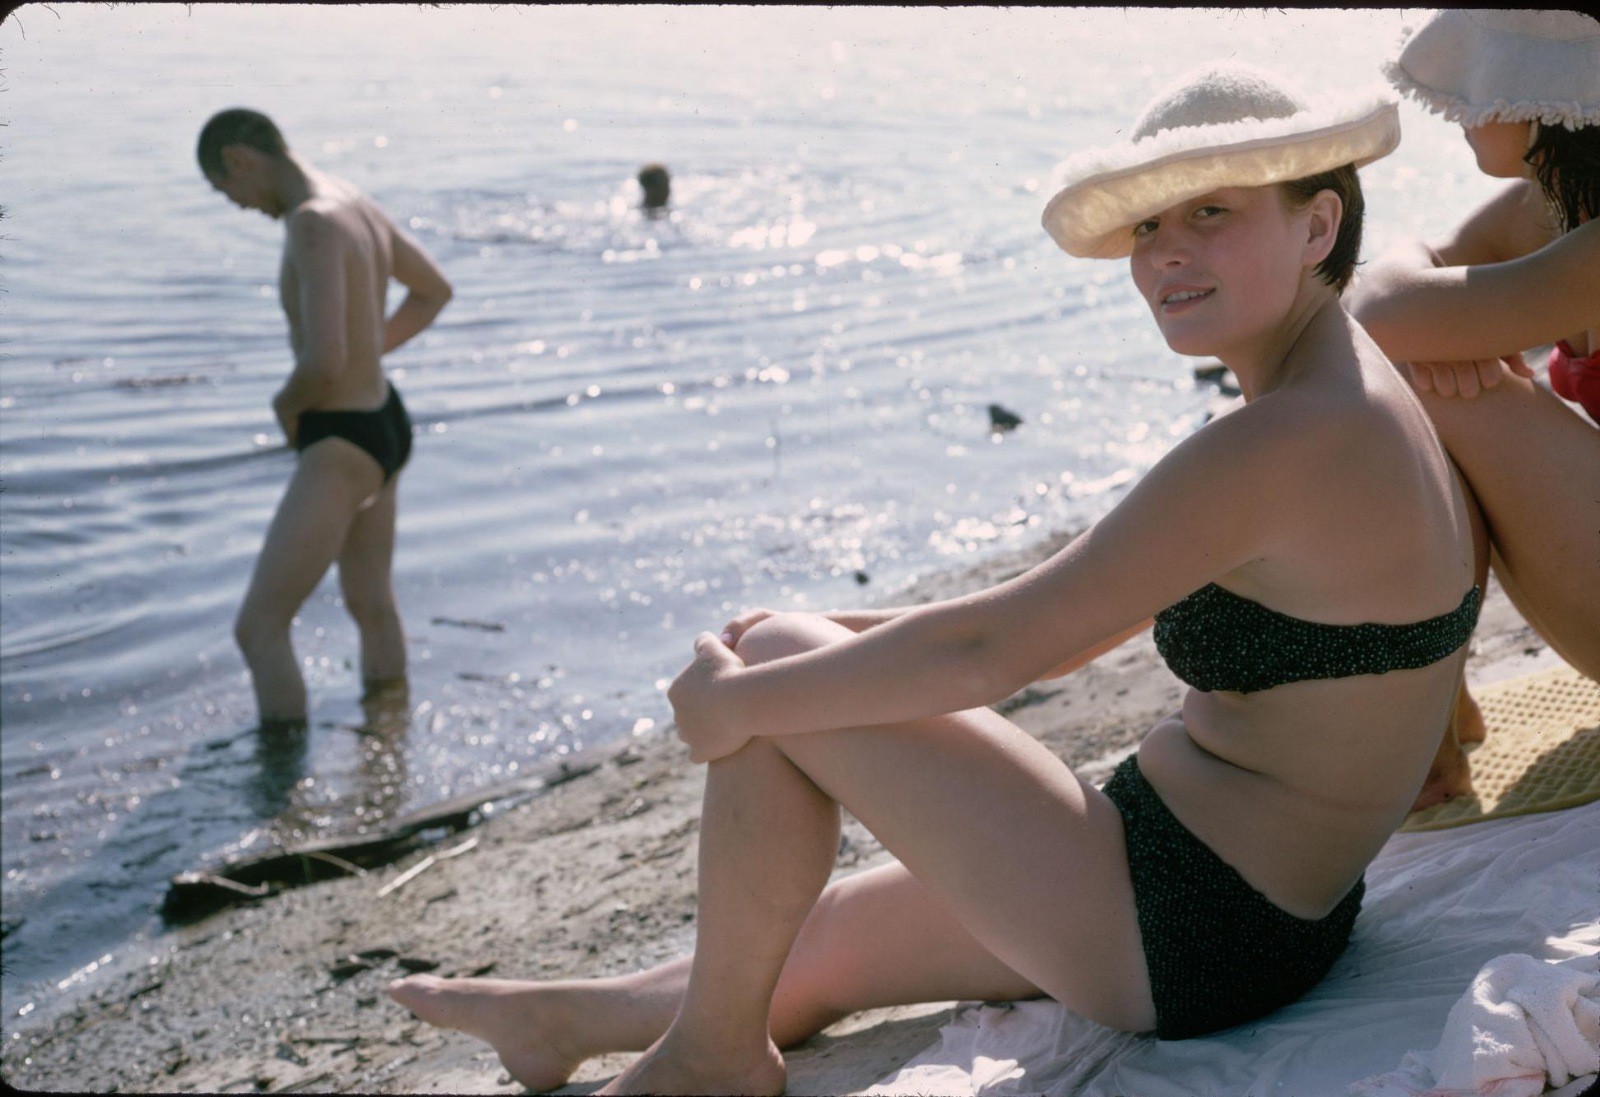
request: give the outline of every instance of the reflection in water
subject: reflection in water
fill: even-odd
[[[400,680],[370,685],[361,702],[365,723],[355,731],[362,736],[351,815],[362,821],[358,830],[363,832],[390,819],[401,805],[407,777],[405,741],[412,717],[407,681]]]
[[[256,731],[256,747],[255,756],[258,772],[247,788],[251,807],[262,818],[275,818],[291,804],[294,792],[304,772],[309,738],[308,728],[305,720],[264,722]]]
[[[412,717],[407,684],[402,680],[370,687],[362,702],[362,723],[341,725],[337,730],[354,732],[359,738],[352,785],[339,793],[332,789],[339,782],[321,781],[307,771],[311,734],[305,721],[267,723],[256,729],[255,774],[249,785],[250,805],[279,845],[290,845],[321,834],[347,832],[362,834],[381,826],[400,809],[407,773],[403,750]]]

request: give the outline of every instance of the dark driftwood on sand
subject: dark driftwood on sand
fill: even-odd
[[[330,837],[240,858],[215,867],[181,873],[171,879],[160,913],[165,922],[180,924],[194,922],[235,904],[266,898],[282,890],[366,871],[391,863],[424,846],[481,821],[487,804],[506,806],[596,770],[598,762],[564,763],[547,774],[460,796],[403,817],[374,834],[357,837]]]

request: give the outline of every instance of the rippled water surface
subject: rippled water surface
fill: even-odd
[[[1282,64],[1311,88],[1371,77],[1401,18],[1394,12],[286,7],[28,6],[0,27],[5,63],[0,398],[0,693],[7,1016],[49,1005],[137,951],[172,872],[297,833],[356,831],[397,812],[518,776],[572,750],[658,732],[669,717],[660,689],[685,660],[689,637],[748,604],[823,608],[871,599],[915,573],[1090,519],[1202,417],[1207,394],[1159,340],[1119,265],[1068,260],[1037,227],[1054,163],[1079,146],[1110,140],[1151,92],[1189,62],[1230,55]],[[274,287],[281,228],[219,200],[195,169],[192,140],[211,112],[235,104],[273,114],[299,154],[365,188],[435,254],[457,291],[436,327],[388,361],[420,430],[402,488],[396,579],[412,657],[412,696],[401,712],[362,712],[353,635],[331,576],[302,610],[295,634],[315,705],[310,736],[297,746],[262,742],[229,626],[267,520],[291,468],[267,405],[290,365]],[[1408,107],[1402,152],[1369,170],[1370,242],[1433,229],[1486,193],[1456,132]],[[675,173],[670,217],[642,217],[632,173],[654,159]],[[1019,430],[991,433],[991,402],[1022,415]]]

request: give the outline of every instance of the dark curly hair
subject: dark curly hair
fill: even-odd
[[[1570,232],[1586,219],[1600,217],[1600,125],[1569,129],[1565,127],[1536,124],[1534,139],[1523,159],[1531,166],[1547,201],[1558,215],[1563,232]]]

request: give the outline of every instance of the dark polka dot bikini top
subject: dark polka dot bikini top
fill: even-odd
[[[1443,659],[1466,643],[1476,624],[1480,606],[1480,589],[1473,585],[1455,610],[1420,622],[1396,625],[1376,623],[1337,625],[1305,621],[1276,611],[1211,583],[1156,614],[1154,632],[1155,645],[1174,674],[1197,690],[1249,693],[1300,680],[1338,678],[1426,666]]]

